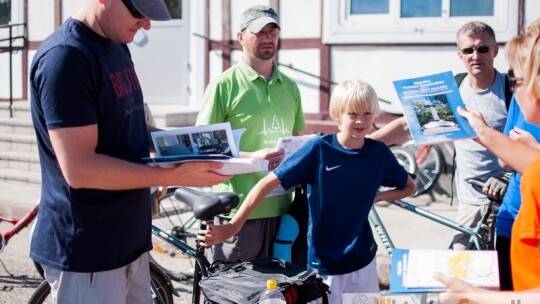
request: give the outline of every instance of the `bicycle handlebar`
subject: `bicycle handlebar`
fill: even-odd
[[[470,184],[474,186],[477,186],[483,188],[485,183],[486,182],[478,179],[472,178],[467,179],[465,180]]]

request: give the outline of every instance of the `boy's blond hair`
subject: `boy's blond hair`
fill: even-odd
[[[339,122],[342,114],[347,113],[363,113],[367,111],[372,113],[375,117],[379,115],[380,109],[378,101],[378,97],[373,87],[366,82],[361,80],[349,80],[339,83],[334,89],[330,100],[329,111],[330,117],[335,121]]]

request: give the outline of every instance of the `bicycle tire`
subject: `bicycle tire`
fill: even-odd
[[[173,295],[173,287],[170,283],[166,276],[157,266],[150,262],[150,267],[151,287],[153,304],[174,304]],[[52,297],[50,297],[51,291],[50,286],[47,281],[43,281],[38,286],[34,292],[29,299],[28,304],[43,304],[52,303]]]
[[[414,179],[417,187],[417,195],[423,194],[431,190],[433,186],[437,183],[439,178],[443,171],[444,157],[442,152],[438,146],[434,145],[416,146],[412,140],[409,140],[400,145],[405,149],[411,152],[415,156],[417,167]]]
[[[37,223],[37,215],[35,219],[34,219],[30,228],[29,234],[28,238],[30,244],[31,243],[33,234],[35,230],[35,227]],[[36,263],[38,262],[33,261],[34,266],[37,272],[38,272],[42,279],[45,279],[44,275],[44,271],[41,265],[42,264]]]
[[[150,262],[151,289],[152,295],[153,304],[174,304],[173,295],[173,287],[170,283],[170,281],[165,273],[160,270],[159,266],[155,265],[154,263]]]
[[[412,154],[409,150],[399,146],[391,146],[390,149],[398,161],[399,164],[410,174],[416,174],[417,168],[416,160],[415,159],[414,154]]]
[[[41,304],[52,303],[52,297],[49,297],[50,293],[50,287],[47,281],[44,281],[40,283],[40,284],[36,289],[29,299],[28,304]]]
[[[195,247],[197,232],[200,222],[193,217],[193,213],[189,207],[174,198],[174,191],[179,187],[169,187],[165,196],[160,200],[159,207],[159,214],[152,219],[152,224],[176,237],[190,246]],[[173,280],[178,281],[185,281],[193,278],[193,270],[196,262],[194,258],[184,254],[179,249],[165,241],[155,236],[152,236],[152,242],[153,248],[149,254],[149,259],[154,263]]]

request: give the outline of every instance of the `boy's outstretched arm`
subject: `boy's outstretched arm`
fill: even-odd
[[[264,199],[276,186],[280,184],[280,181],[274,173],[270,173],[258,182],[249,193],[238,211],[228,224],[220,225],[216,225],[210,222],[206,222],[206,225],[210,228],[207,230],[200,230],[197,237],[201,245],[208,247],[221,243],[239,232],[251,213],[257,208]]]
[[[413,179],[409,176],[407,180],[407,182],[404,188],[400,189],[396,188],[390,190],[379,192],[375,195],[374,203],[376,203],[380,201],[392,201],[406,197],[412,195],[416,192],[416,185]]]

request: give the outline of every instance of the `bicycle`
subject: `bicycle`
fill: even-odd
[[[159,201],[159,214],[153,218],[152,224],[192,247],[196,246],[197,231],[199,227],[199,221],[193,214],[192,208],[175,198],[174,193],[180,187],[168,187],[164,196]],[[152,240],[153,249],[149,253],[150,260],[160,267],[172,280],[180,282],[189,280],[193,278],[195,259],[188,255],[183,254],[177,247],[153,235]],[[179,265],[188,265],[188,268],[179,271]]]
[[[390,148],[399,147],[409,151],[413,156],[415,160],[415,172],[408,172],[410,173],[414,173],[414,180],[417,187],[417,191],[416,195],[420,195],[429,191],[430,191],[437,182],[441,174],[446,171],[445,151],[453,155],[453,149],[449,142],[432,145],[424,145],[416,146],[409,135],[404,138],[401,137],[390,143]],[[392,121],[403,117],[402,113],[398,113],[384,112],[384,118],[380,118],[377,122],[373,124],[373,130],[378,130]],[[383,99],[378,100],[383,103],[391,104],[391,102]]]
[[[446,164],[443,150],[443,146],[449,153],[453,153],[453,148],[451,148],[449,143],[444,143],[433,145],[424,145],[416,146],[413,140],[408,140],[403,143],[400,146],[413,154],[415,159],[417,168],[414,179],[417,186],[417,195],[418,195],[428,192],[437,182],[440,176],[445,170],[445,166]]]
[[[12,227],[0,234],[0,253],[2,253],[11,238],[25,228],[29,226],[36,217],[39,209],[39,198],[34,207],[29,210],[22,218],[16,218],[0,215],[0,222],[5,222],[9,223],[13,225]],[[37,272],[43,277],[43,271],[40,264],[33,262]],[[0,260],[0,262],[7,273],[11,276],[14,276],[8,270],[5,264]]]
[[[190,188],[175,188],[174,193],[174,197],[178,200],[183,202],[193,210],[193,216],[198,220],[209,220],[220,214],[226,214],[239,203],[239,199],[237,195],[233,193],[208,193],[200,192]],[[195,248],[192,247],[163,230],[153,224],[152,229],[153,235],[173,245],[184,254],[196,259],[193,281],[192,303],[199,304],[201,291],[199,285],[199,283],[203,276],[207,276],[211,265],[205,256],[205,248],[197,244]],[[173,304],[173,295],[179,296],[172,286],[170,279],[155,263],[150,261],[151,288],[153,303],[158,304]],[[38,287],[28,302],[30,304],[50,303],[50,285],[44,280]],[[201,229],[205,229],[205,225],[201,225]]]
[[[161,200],[165,209],[167,206],[166,201],[175,197],[175,200],[181,200],[187,204],[193,212],[193,216],[198,222],[201,219],[210,219],[220,214],[227,213],[238,204],[238,198],[235,194],[229,193],[222,194],[218,193],[208,193],[204,194],[188,188],[171,187],[167,189],[167,195]],[[199,303],[200,291],[198,284],[201,278],[200,274],[207,275],[205,271],[210,265],[204,254],[204,247],[196,246],[196,249],[189,246],[171,234],[161,229],[153,223],[152,228],[152,234],[172,245],[184,254],[193,258],[198,261],[196,262],[193,280],[193,295],[197,294],[196,302],[192,303]],[[149,254],[149,261],[151,284],[150,289],[152,293],[152,301],[156,304],[173,304],[173,296],[179,296],[178,292],[173,288],[169,273],[166,273],[154,260]],[[50,303],[52,299],[49,297],[51,289],[47,281],[43,281],[36,289],[27,303],[34,304]],[[230,202],[224,200],[222,206],[220,199],[226,196],[230,196]]]
[[[178,201],[182,201],[193,210],[193,217],[199,221],[203,220],[208,221],[219,215],[228,213],[239,204],[239,199],[237,195],[233,193],[224,192],[220,193],[202,192],[189,188],[177,188],[174,192],[174,196]],[[152,227],[152,234],[175,247],[185,255],[192,257],[196,262],[194,266],[193,277],[192,303],[197,304],[200,302],[201,290],[199,284],[202,278],[208,276],[210,268],[210,262],[206,259],[205,252],[205,247],[201,246],[197,242],[194,248],[165,231],[154,225]],[[206,229],[205,225],[201,224],[199,229]],[[167,304],[170,302],[154,302]]]
[[[151,288],[153,303],[160,304],[173,304],[173,295],[179,296],[178,294],[174,289],[168,277],[162,272],[160,268],[150,261],[150,266]],[[50,296],[51,289],[47,281],[43,281],[36,289],[29,299],[28,304],[43,304],[52,303],[52,299]]]
[[[486,211],[480,220],[474,228],[464,227],[454,221],[402,200],[389,201],[389,203],[416,214],[457,231],[464,233],[470,236],[466,249],[483,250],[494,250],[494,223],[489,223],[490,218],[494,216],[498,211],[497,201],[491,199]],[[385,248],[386,252],[391,256],[392,250],[395,246],[375,207],[372,207],[369,216],[369,220],[381,242]],[[474,185],[483,187],[484,182],[476,179],[469,179],[468,182]]]

